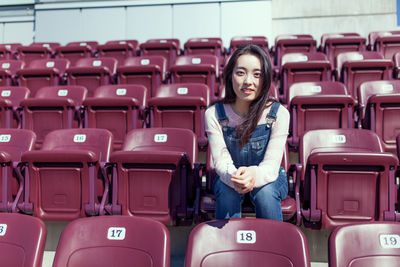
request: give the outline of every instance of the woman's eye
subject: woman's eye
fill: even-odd
[[[261,73],[254,73],[254,77],[259,78],[261,77]]]
[[[238,71],[237,70],[236,75],[241,76],[242,76],[246,74],[242,71]]]

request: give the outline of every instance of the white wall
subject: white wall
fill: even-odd
[[[248,0],[146,0],[104,1],[73,1],[69,2],[52,0],[43,0],[33,5],[36,13],[30,15],[30,19],[17,14],[12,21],[6,20],[0,11],[0,42],[21,42],[27,44],[31,42],[54,41],[64,44],[72,41],[93,40],[103,43],[109,40],[124,39],[137,39],[140,43],[152,38],[179,38],[182,44],[190,37],[221,37],[224,41],[224,45],[228,46],[231,37],[241,35],[260,35],[267,36],[271,46],[277,34],[286,34],[305,33],[312,34],[319,42],[321,34],[331,32],[356,32],[367,38],[370,31],[400,29],[396,24],[396,0]]]

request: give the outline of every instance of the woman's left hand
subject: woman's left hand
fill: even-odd
[[[248,167],[239,167],[236,173],[231,176],[231,181],[234,182],[234,186],[236,191],[241,194],[244,194],[253,190],[255,181],[256,173],[256,166],[252,166]]]

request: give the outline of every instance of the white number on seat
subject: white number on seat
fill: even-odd
[[[126,95],[126,90],[127,92],[126,88],[118,88],[116,91],[116,95],[121,96]]]
[[[141,61],[141,65],[149,65],[150,64],[150,60],[148,59],[142,59]]]
[[[382,234],[384,235],[380,235],[380,245],[384,248],[400,248],[400,236],[395,234]]]
[[[2,66],[3,69],[7,69],[10,68],[10,63],[6,62],[7,63],[3,63]]]
[[[201,62],[201,58],[192,58],[192,64],[200,64]]]
[[[11,96],[11,90],[4,90],[1,92],[1,96],[3,97],[7,97]]]
[[[51,68],[55,66],[55,62],[51,61],[47,62],[46,63],[46,67]]]
[[[237,243],[241,243],[252,244],[256,242],[256,233],[255,231],[247,230],[241,230],[237,231],[236,239]]]
[[[66,89],[61,89],[59,90],[58,91],[58,96],[67,96],[68,94],[68,90]]]
[[[391,84],[386,84],[382,85],[382,92],[387,93],[392,92],[393,90],[393,85]]]
[[[109,228],[108,229],[107,238],[110,240],[124,240],[125,238],[126,233],[126,229],[123,227],[111,227]]]
[[[75,135],[74,136],[73,142],[74,141],[76,143],[84,143],[86,140],[86,135],[84,134],[77,134]]]
[[[6,233],[7,228],[7,224],[0,224],[0,236],[4,236]]]
[[[9,134],[3,134],[1,135],[0,136],[0,142],[5,143],[6,143],[10,142],[11,138],[11,135]]]
[[[344,135],[333,135],[332,138],[332,142],[335,143],[346,143],[346,136]]]
[[[155,134],[154,137],[154,142],[160,143],[164,143],[167,142],[167,134]]]
[[[177,94],[181,95],[185,95],[188,94],[188,88],[186,87],[181,87],[177,89]]]
[[[92,64],[92,65],[96,67],[97,66],[101,66],[102,64],[101,60],[94,60]]]
[[[311,92],[316,93],[320,93],[322,89],[321,86],[311,86],[310,89]]]

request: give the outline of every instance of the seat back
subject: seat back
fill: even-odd
[[[194,164],[197,160],[197,140],[193,132],[187,129],[171,128],[145,128],[130,131],[126,137],[121,151],[114,152],[110,159],[113,164],[113,185],[112,206],[113,214],[131,215],[152,218],[168,225],[183,224],[187,222],[192,222],[196,205],[196,188],[199,178],[195,175]]]
[[[379,52],[383,57],[387,59],[391,59],[395,53],[399,51],[400,45],[400,31],[377,31],[373,32],[369,32],[369,42],[370,48],[371,50]]]
[[[61,129],[75,128],[80,127],[81,122],[80,113],[80,109],[84,99],[86,98],[87,90],[82,86],[52,86],[39,89],[34,98],[25,99],[19,103],[22,109],[22,128],[34,131],[37,135],[37,148],[40,148],[44,138],[48,133],[54,130]]]
[[[302,53],[287,53],[283,55],[281,61],[282,65],[281,70],[281,91],[282,95],[281,99],[284,103],[288,103],[288,91],[291,85],[298,82],[308,82],[331,81],[331,66],[325,54],[318,52],[304,52]]]
[[[213,55],[217,56],[221,65],[223,64],[225,55],[225,49],[221,38],[217,37],[218,38],[191,38],[186,41],[184,45],[184,54],[187,55],[199,55],[206,54]]]
[[[2,261],[2,265],[6,266],[25,267],[23,266],[41,267],[45,246],[46,237],[47,233],[45,225],[42,221],[37,218],[30,216],[18,214],[14,214],[0,213],[0,254]]]
[[[393,62],[388,59],[384,59],[382,55],[377,52],[369,52],[346,52],[338,54],[336,58],[336,62],[337,68],[336,72],[338,76],[337,79],[345,84],[348,90],[358,103],[356,98],[357,94],[357,89],[362,82],[377,80],[389,80],[392,76]]]
[[[22,153],[34,149],[36,139],[36,135],[32,131],[20,129],[0,129],[0,157],[1,167],[0,211],[3,212],[16,212],[16,204],[18,203],[22,193],[23,187],[23,183],[18,175],[17,167],[21,160]]]
[[[336,267],[354,267],[361,266],[365,267],[382,266],[396,266],[400,260],[399,245],[400,228],[398,223],[382,222],[375,222],[373,223],[361,223],[353,224],[337,227],[332,233],[329,238],[329,266]]]
[[[366,50],[366,38],[362,37],[357,33],[326,33],[321,35],[321,39],[320,50],[326,54],[332,66],[332,70],[336,68],[336,61],[335,59],[338,54],[344,52],[349,52],[358,51],[362,52]]]
[[[324,229],[331,229],[337,226],[353,222],[372,221],[377,220],[381,221],[385,220],[392,221],[398,220],[398,215],[395,209],[395,167],[398,163],[397,157],[390,153],[384,153],[379,136],[370,130],[354,129],[325,129],[323,130],[312,130],[305,133],[300,144],[300,161],[303,165],[303,177],[304,183],[301,214],[302,213],[305,225],[311,227],[320,227]]]
[[[70,223],[63,231],[60,238],[54,259],[54,267],[64,267],[82,265],[89,267],[100,266],[132,266],[133,263],[138,266],[149,267],[170,267],[170,237],[167,228],[159,222],[144,218],[124,216],[102,216],[100,217],[84,218],[78,219]]]
[[[148,40],[144,43],[140,44],[140,47],[141,55],[147,56],[152,55],[164,56],[166,58],[167,62],[167,67],[169,68],[175,61],[176,57],[180,55],[181,54],[180,52],[181,48],[180,47],[180,43],[179,39],[170,38],[170,39],[166,38],[168,39],[152,39]]]
[[[38,90],[43,87],[50,86],[55,86],[63,84],[65,80],[66,69],[70,66],[69,60],[64,58],[57,59],[38,59],[32,60],[28,66],[24,68],[17,71],[20,86],[28,87],[32,95],[35,95]]]
[[[204,114],[206,109],[210,103],[210,90],[208,86],[204,84],[192,83],[180,83],[174,84],[163,85],[157,88],[155,95],[149,100],[150,114],[150,119],[151,127],[172,127],[188,129],[192,130],[197,135],[200,147],[204,147],[207,145],[207,141],[204,128],[205,123]]]
[[[23,45],[20,43],[6,43],[4,44],[0,44],[0,56],[1,60],[5,60],[16,59],[17,57],[17,47],[19,47]]]
[[[146,112],[148,93],[147,89],[143,85],[122,84],[120,85],[105,85],[96,89],[94,96],[90,98],[86,98],[83,104],[85,108],[85,117],[84,126],[90,128],[101,128],[108,129],[114,135],[114,149],[121,149],[122,144],[125,137],[128,132],[133,129],[146,127]]]
[[[310,266],[310,262],[306,238],[299,228],[291,224],[277,221],[261,219],[231,219],[229,220],[220,220],[202,223],[197,225],[190,233],[187,249],[185,264],[186,267],[207,267],[212,266],[229,267],[244,266],[248,265],[255,266]]]
[[[322,129],[354,128],[355,124],[353,117],[354,109],[354,100],[350,94],[348,94],[346,87],[340,82],[325,81],[323,82],[313,82],[295,83],[289,88],[288,101],[288,107],[291,114],[290,135],[288,141],[291,146],[296,148],[299,144],[299,137],[309,130]]]
[[[103,45],[99,45],[98,48],[99,53],[100,57],[113,57],[117,59],[119,65],[122,65],[125,59],[136,56],[138,48],[139,48],[139,44],[137,40],[112,40],[114,41],[109,41],[107,42]]]
[[[370,129],[377,133],[381,137],[385,151],[389,151],[394,152],[396,148],[396,137],[400,132],[400,123],[398,119],[400,115],[400,81],[396,80],[386,81],[371,81],[362,83],[358,89],[358,96],[360,109],[359,110],[359,125],[366,129]]]
[[[56,46],[57,47],[61,45],[60,44],[56,42],[36,42],[38,43],[33,43],[27,46],[21,46],[17,47],[17,51],[18,59],[24,61],[26,65],[30,65],[29,64],[32,60],[39,59],[48,59],[52,57],[54,55]]]
[[[16,85],[19,83],[16,79],[17,71],[23,68],[24,68],[25,64],[24,62],[20,60],[4,59],[0,61],[0,85],[3,86],[9,86]]]
[[[219,76],[219,64],[218,57],[211,55],[189,55],[185,56],[181,56],[177,58],[175,64],[170,67],[171,77],[171,83],[202,83],[208,85],[211,90],[212,94],[217,96],[219,92],[218,84],[217,83],[217,79]]]
[[[1,109],[0,114],[0,122],[1,128],[16,128],[20,127],[21,119],[20,108],[20,104],[23,100],[28,98],[30,96],[30,92],[28,88],[24,87],[15,86],[11,87],[7,86],[0,86],[0,105]]]
[[[68,79],[68,83],[71,85],[80,85],[85,86],[88,90],[88,96],[92,96],[96,88],[102,85],[106,85],[114,83],[114,77],[116,73],[117,64],[117,60],[114,58],[82,58],[77,61],[75,65],[67,69]]]
[[[231,38],[230,43],[230,54],[232,54],[235,50],[241,46],[248,44],[253,44],[257,45],[261,47],[269,54],[269,45],[267,37],[263,36],[236,36]]]
[[[50,132],[46,137],[40,150],[26,152],[21,156],[26,168],[24,177],[25,183],[24,202],[18,205],[21,212],[31,214],[44,220],[55,220],[68,221],[81,217],[105,214],[104,206],[108,197],[109,182],[102,168],[109,158],[113,144],[112,134],[108,130],[102,129],[64,129]]]
[[[56,57],[60,58],[64,58],[69,60],[72,66],[80,59],[83,58],[87,58],[94,57],[96,54],[98,43],[97,41],[86,41],[82,42],[70,42],[63,46],[58,47],[55,49],[56,53]]]
[[[164,56],[141,56],[139,57],[131,57],[126,59],[122,65],[117,68],[117,73],[120,84],[136,84],[145,86],[148,90],[149,97],[154,95],[155,90],[165,81],[167,72],[167,61]]]

